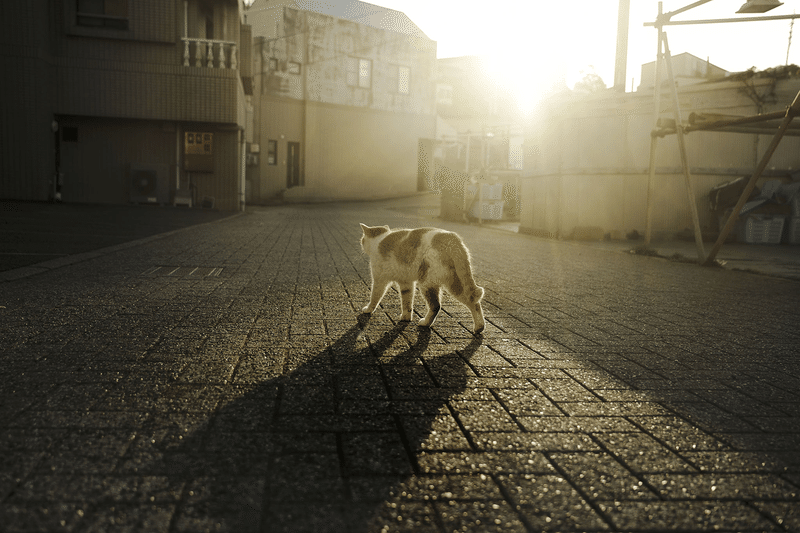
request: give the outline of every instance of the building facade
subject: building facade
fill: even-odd
[[[249,160],[256,163],[247,173],[248,196],[251,201],[266,201],[277,197],[286,200],[370,199],[408,194],[425,188],[432,173],[432,147],[436,129],[435,84],[436,45],[401,12],[353,0],[324,3],[277,0],[256,0],[246,12],[246,22],[253,28],[254,139]]]
[[[248,94],[252,89],[251,32],[243,22],[242,0],[50,0],[33,2],[3,2],[0,6],[0,68],[7,74],[3,82],[2,145],[0,149],[0,197],[25,200],[100,203],[152,203],[191,202],[228,210],[243,208],[247,137]]]

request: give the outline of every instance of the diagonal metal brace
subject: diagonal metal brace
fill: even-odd
[[[800,115],[800,90],[788,108],[782,121],[764,155],[760,161],[745,187],[739,199],[713,247],[711,249],[708,256],[702,264],[705,266],[713,266],[715,258],[725,240],[732,230],[737,219],[743,207],[753,190],[757,181],[760,177],[778,146],[794,117]]]

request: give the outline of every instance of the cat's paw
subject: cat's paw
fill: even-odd
[[[430,327],[431,323],[431,321],[430,321],[425,318],[424,318],[419,321],[418,322],[418,326],[423,327]]]
[[[406,313],[408,314],[402,314],[398,317],[398,321],[403,322],[407,322],[411,321],[412,317],[411,318],[411,313]]]
[[[372,308],[370,308],[370,306],[366,306],[362,308],[361,311],[364,314],[370,314],[375,310]]]
[[[485,325],[483,324],[479,325],[481,326],[476,326],[473,331],[473,333],[476,337],[477,336],[481,335],[485,328]]]

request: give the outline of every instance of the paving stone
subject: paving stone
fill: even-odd
[[[671,474],[648,475],[643,477],[666,499],[700,499],[704,500],[741,498],[749,501],[756,500],[768,500],[783,499],[800,500],[800,491],[796,491],[792,485],[770,474],[727,474],[715,472],[689,475]]]
[[[550,454],[550,458],[559,469],[567,474],[576,486],[582,490],[586,495],[594,500],[654,500],[658,498],[656,493],[645,482],[646,478],[634,475],[609,454],[596,452],[587,453],[556,453]]]
[[[605,433],[595,435],[596,440],[618,458],[628,468],[637,473],[654,472],[679,472],[694,471],[695,468],[669,449],[659,445],[657,441],[648,435],[637,433],[625,433],[619,434]]]
[[[607,526],[602,519],[573,487],[564,478],[554,475],[543,476],[500,476],[497,481],[508,493],[513,505],[518,506],[523,517],[533,530],[549,531],[572,530],[606,530]]]
[[[474,431],[469,433],[478,449],[487,451],[496,450],[532,450],[541,451],[564,450],[593,450],[598,448],[597,444],[587,435],[575,434],[534,433]]]
[[[438,502],[435,506],[446,530],[455,531],[469,531],[522,532],[527,530],[507,501],[499,500],[489,500],[465,502],[451,500],[447,502]]]

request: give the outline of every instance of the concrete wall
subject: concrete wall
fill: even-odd
[[[256,96],[255,106],[257,110],[255,121],[258,125],[256,133],[260,150],[259,165],[259,178],[254,191],[254,200],[261,200],[274,197],[287,188],[287,155],[289,142],[296,142],[301,143],[301,152],[305,147],[305,141],[303,129],[304,119],[304,101],[298,100],[275,98],[266,96],[260,97]],[[268,157],[268,146],[269,140],[277,141],[277,158],[274,165],[269,164]],[[303,176],[303,168],[301,159],[301,176]]]
[[[61,190],[63,201],[85,203],[127,203],[130,199],[129,167],[156,170],[162,186],[166,185],[166,190],[161,192],[159,200],[164,203],[169,201],[169,186],[170,168],[176,164],[176,136],[174,124],[171,132],[162,128],[159,123],[144,121],[128,121],[75,117],[59,117],[62,138],[60,145],[63,184]],[[75,141],[65,141],[62,134],[71,128],[77,136]]]
[[[75,203],[115,204],[149,202],[148,197],[161,204],[170,203],[176,186],[176,167],[181,164],[185,126],[157,121],[127,120],[66,116],[58,116],[61,134],[70,129],[77,135],[76,140],[60,140],[61,172],[63,176],[61,189],[62,201]],[[225,210],[239,209],[238,183],[235,179],[239,170],[239,131],[221,130],[207,124],[190,129],[214,133],[214,169],[209,173],[181,171],[181,188],[193,190],[196,202],[200,204],[205,196],[214,198],[214,207]],[[157,173],[158,189],[147,196],[139,194],[132,183],[133,170],[151,170]]]
[[[595,97],[564,95],[544,106],[526,132],[525,163],[521,185],[521,231],[565,238],[575,237],[592,227],[593,233],[620,239],[633,230],[643,233],[646,225],[646,202],[653,106],[652,95],[637,93],[621,95],[609,92]],[[707,193],[717,184],[751,174],[770,141],[772,136],[715,132],[693,132],[687,135],[687,153],[701,226],[715,231],[717,222],[708,210]],[[687,194],[675,134],[658,139],[657,149],[653,228],[654,238],[665,238],[692,226]],[[755,106],[741,90],[741,83],[732,81],[683,88],[680,97],[682,115],[686,120],[691,112],[713,112],[728,115],[750,115],[756,113]],[[787,136],[772,159],[766,177],[786,177],[800,168],[800,139]],[[758,92],[775,94],[773,103],[765,105],[765,111],[780,109],[789,104],[800,86],[800,80],[780,80],[773,88],[771,80],[754,80]],[[661,118],[673,117],[669,95],[662,99]]]
[[[48,199],[55,170],[54,135],[51,129],[55,88],[52,56],[54,44],[48,31],[48,21],[52,14],[52,7],[44,2],[0,2],[0,71],[3,75],[0,103],[0,198],[8,198],[43,201]]]
[[[321,198],[351,199],[360,198],[380,198],[410,194],[417,190],[417,164],[420,138],[425,138],[434,126],[435,117],[429,117],[315,103],[310,103],[307,110],[305,174],[305,191],[287,191],[291,198],[293,193],[301,197],[315,196]]]

